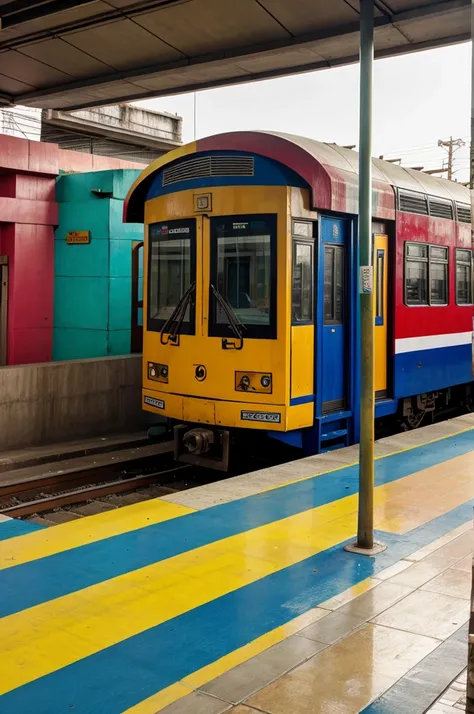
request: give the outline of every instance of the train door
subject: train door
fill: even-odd
[[[385,235],[375,235],[374,239],[375,287],[375,326],[374,331],[375,365],[375,390],[376,398],[384,398],[387,394],[387,342],[388,336],[387,323],[388,319],[387,310],[388,302],[387,298],[388,288],[388,237]]]
[[[143,246],[143,242],[133,242],[132,249],[132,284],[131,307],[131,353],[142,353],[143,341]]]
[[[0,256],[0,366],[3,366],[7,364],[7,319],[8,311],[7,307],[8,293],[8,258],[5,256]]]
[[[320,284],[320,296],[322,293],[322,343],[321,347],[322,387],[322,413],[328,413],[343,410],[347,405],[348,330],[347,329],[349,317],[347,304],[349,296],[346,259],[347,241],[347,224],[341,219],[322,217],[321,223]]]

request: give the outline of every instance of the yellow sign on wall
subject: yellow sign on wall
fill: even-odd
[[[73,231],[66,234],[66,244],[90,244],[90,231]]]

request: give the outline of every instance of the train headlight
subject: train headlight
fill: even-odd
[[[169,371],[167,365],[157,363],[149,362],[148,365],[148,378],[153,381],[164,383],[168,383],[168,379]]]
[[[268,373],[245,371],[235,371],[235,387],[236,391],[241,391],[255,393],[272,394],[272,374]]]

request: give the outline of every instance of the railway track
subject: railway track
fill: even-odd
[[[65,469],[43,471],[32,475],[28,469],[11,472],[7,480],[0,481],[0,514],[12,517],[25,517],[103,498],[115,494],[121,494],[152,485],[160,487],[163,493],[170,493],[187,487],[180,478],[184,472],[194,470],[188,465],[175,463],[169,450],[164,452],[123,461],[120,460],[121,454],[117,454],[117,462],[83,467],[72,459],[68,464],[69,468]]]
[[[211,482],[223,476],[212,470],[175,462],[172,442],[167,440],[141,444],[134,448],[68,459],[58,462],[53,460],[42,464],[0,473],[0,514],[11,517],[31,519],[44,525],[56,523],[134,502],[159,497]],[[272,442],[270,452],[266,448],[259,455],[241,458],[226,475],[227,477],[249,472],[288,460]]]
[[[119,450],[86,458],[87,463],[80,458],[72,458],[58,464],[51,461],[36,473],[31,473],[31,469],[19,469],[0,475],[0,514],[17,518],[27,518],[58,511],[72,511],[68,518],[77,512],[79,518],[84,504],[98,501],[98,507],[115,507],[111,501],[115,498],[115,504],[124,505],[136,496],[137,500],[158,497],[187,489],[215,480],[218,475],[214,472],[186,464],[178,464],[173,460],[172,443],[168,441],[153,444],[139,444],[136,448]],[[227,476],[248,472],[298,457],[293,453],[276,453],[274,443],[269,453],[262,454],[254,461],[244,461],[230,471]],[[387,433],[379,433],[378,437],[390,435],[394,431],[389,429]],[[132,497],[125,495],[132,492],[136,495]]]
[[[94,482],[79,486],[73,486],[67,481],[55,480],[53,493],[45,494],[45,491],[50,489],[50,479],[46,478],[33,489],[24,488],[25,484],[18,483],[20,489],[12,490],[11,494],[0,491],[0,513],[12,517],[22,517],[45,512],[88,501],[118,493],[123,493],[151,484],[155,484],[165,478],[167,484],[175,474],[189,468],[189,465],[184,464],[171,468],[150,472],[152,473],[130,476],[125,476],[108,481],[95,482],[96,475],[87,478],[85,471],[80,480],[89,480]],[[168,487],[169,492],[176,490]]]

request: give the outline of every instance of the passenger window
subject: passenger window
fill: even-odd
[[[324,324],[343,324],[344,284],[344,248],[340,245],[326,245],[325,250],[324,273]]]
[[[312,322],[313,318],[313,244],[309,242],[301,242],[294,239],[293,246],[293,268],[292,291],[292,321],[295,323],[307,323]]]
[[[424,244],[412,243],[406,243],[405,258],[405,301],[407,305],[428,305],[428,246]]]
[[[444,247],[430,246],[430,259],[429,263],[430,285],[430,304],[435,305],[448,305],[448,249]]]
[[[447,247],[437,246],[418,243],[406,243],[405,250],[405,301],[407,305],[448,305],[448,288],[449,256]]]
[[[456,249],[456,303],[459,305],[467,305],[472,304],[472,251],[468,249]]]

